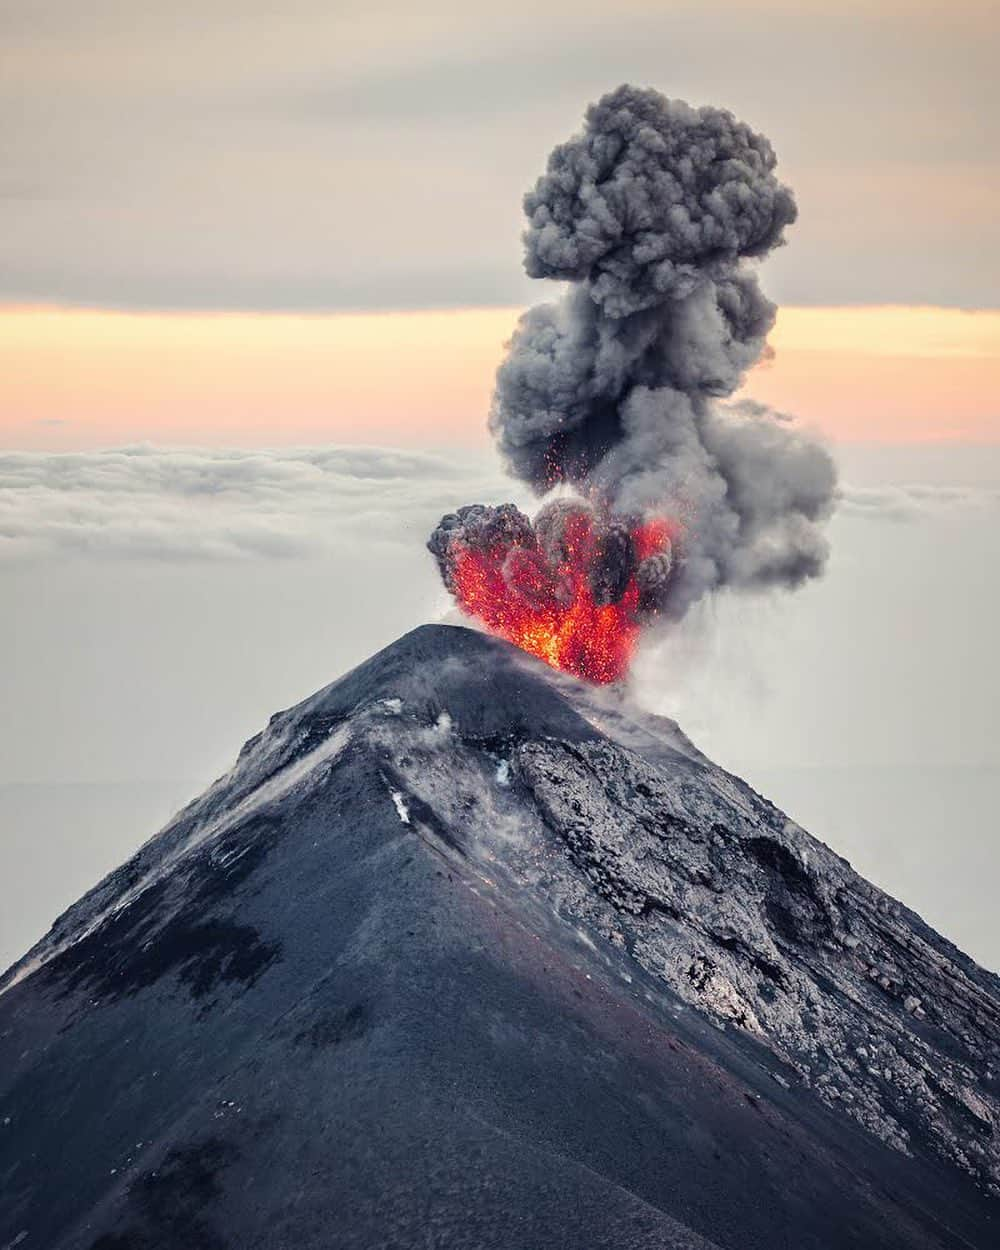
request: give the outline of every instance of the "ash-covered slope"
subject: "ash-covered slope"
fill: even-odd
[[[740,782],[705,760],[672,723],[636,713],[615,697],[557,676],[505,644],[462,628],[420,628],[298,707],[275,717],[218,783],[58,921],[48,936],[0,981],[0,1249],[93,1250],[426,1247],[573,1248],[994,1247],[1000,1237],[997,1056],[1000,1027],[999,983]]]

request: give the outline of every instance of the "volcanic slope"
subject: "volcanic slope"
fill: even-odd
[[[997,981],[738,780],[708,762],[671,722],[636,713],[620,697],[559,676],[502,642],[459,627],[420,628],[271,723],[244,747],[232,770],[67,913],[0,982],[0,1247],[53,1250],[214,1250],[415,1248],[776,1250],[780,1247],[994,1247],[1000,1244]]]

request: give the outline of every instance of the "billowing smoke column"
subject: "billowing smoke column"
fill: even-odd
[[[511,471],[541,495],[556,487],[573,488],[584,498],[549,503],[532,522],[513,506],[464,508],[443,518],[428,544],[460,606],[495,631],[568,671],[603,683],[623,676],[641,626],[654,618],[677,619],[704,594],[720,588],[795,587],[823,571],[827,550],[822,527],[834,503],[835,471],[827,451],[756,404],[720,405],[764,352],[775,315],[747,262],[767,255],[797,214],[792,193],[774,177],[775,157],[769,142],[725,111],[668,100],[655,91],[622,86],[588,109],[584,131],[552,151],[546,172],[525,198],[527,273],[572,283],[562,301],[532,307],[521,319],[498,375],[489,425]]]

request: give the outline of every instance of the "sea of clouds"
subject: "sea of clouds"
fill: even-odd
[[[0,559],[109,557],[175,560],[289,559],[325,553],[347,544],[412,541],[414,525],[424,525],[426,533],[462,492],[470,478],[489,494],[507,492],[500,470],[429,452],[354,446],[241,450],[137,446],[105,451],[62,453],[13,452],[0,456]]]
[[[257,450],[177,448],[137,445],[111,450],[65,453],[13,452],[0,455],[0,561],[99,558],[209,561],[251,559],[292,559],[327,554],[346,545],[404,543],[418,550],[438,518],[468,495],[498,503],[506,499],[531,507],[524,488],[510,483],[491,456],[358,446],[295,447]],[[881,486],[841,486],[838,508],[844,517],[901,522],[967,509],[993,517],[1000,506],[1000,487],[988,484],[950,485],[918,483]]]

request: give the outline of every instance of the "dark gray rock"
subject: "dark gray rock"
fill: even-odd
[[[618,694],[581,687],[478,632],[439,625],[415,631],[315,696],[277,717],[245,747],[232,770],[64,916],[0,982],[0,1249],[95,1250],[422,1247],[591,1248],[994,1247],[1000,1239],[997,1054],[1000,1025],[999,983],[756,794],[704,758],[671,722],[638,713]]]

